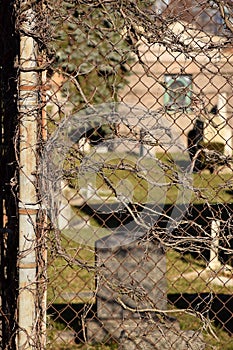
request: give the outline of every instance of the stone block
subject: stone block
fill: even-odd
[[[165,276],[166,272],[166,266],[165,255],[161,246],[155,241],[143,239],[136,239],[127,243],[126,239],[122,241],[122,235],[114,234],[96,242],[96,264],[98,268],[97,309],[97,316],[101,319],[109,319],[113,318],[120,319],[140,317],[140,312],[132,312],[126,308],[137,310],[157,308],[164,311],[167,307],[167,285]],[[125,308],[117,302],[119,298],[126,307]]]
[[[203,337],[200,332],[190,331],[181,331],[178,323],[176,320],[172,321],[166,320],[163,322],[145,319],[128,319],[124,320],[110,319],[103,322],[96,320],[90,320],[87,324],[87,337],[90,342],[95,343],[103,343],[114,340],[119,344],[119,350],[178,350],[205,350],[205,344],[203,340]]]
[[[202,335],[198,332],[190,331],[181,331],[176,319],[165,316],[163,311],[167,310],[167,293],[165,253],[158,242],[144,237],[138,232],[133,239],[133,230],[130,234],[120,232],[106,237],[96,242],[96,264],[98,272],[96,279],[97,286],[96,305],[96,317],[86,321],[87,335],[88,341],[92,343],[105,343],[114,339],[119,345],[119,349],[124,350],[203,350],[205,346]]]

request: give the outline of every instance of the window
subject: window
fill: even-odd
[[[189,108],[191,104],[192,86],[192,76],[190,75],[165,75],[165,79],[166,89],[164,97],[164,103],[167,108],[171,110],[174,110],[182,108]]]

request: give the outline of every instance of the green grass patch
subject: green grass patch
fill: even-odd
[[[166,276],[168,284],[168,293],[206,293],[214,292],[213,293],[233,294],[233,287],[226,287],[223,285],[221,286],[210,283],[212,278],[216,276],[220,276],[219,274],[211,271],[208,273],[206,269],[209,263],[202,258],[195,258],[190,254],[184,254],[177,252],[173,250],[168,250],[166,254],[167,262],[167,271]],[[203,270],[207,272],[203,274]],[[221,273],[221,277],[225,274]]]
[[[225,203],[233,202],[233,196],[229,191],[233,186],[233,177],[231,171],[214,174],[210,174],[208,170],[193,174],[187,173],[190,163],[186,155],[182,153],[175,154],[163,153],[156,154],[156,158],[149,157],[140,159],[135,155],[131,153],[114,153],[114,152],[103,154],[93,153],[86,155],[85,163],[76,149],[72,149],[69,154],[64,164],[64,175],[71,187],[78,190],[87,188],[88,185],[92,187],[95,195],[87,201],[93,203],[102,201],[113,202],[117,200],[117,196],[124,196],[132,202],[145,203],[152,203],[177,204],[190,202],[197,204],[206,202],[213,203]],[[86,171],[82,171],[83,166]]]
[[[67,239],[67,237],[61,237],[61,245],[64,250],[64,252],[68,254],[70,258],[70,262],[68,262],[60,256],[55,256],[49,252],[48,259],[48,270],[47,272],[49,281],[47,294],[48,304],[57,303],[84,303],[93,301],[91,294],[95,288],[95,283],[94,272],[78,266],[74,262],[72,265],[72,259],[77,259],[82,263],[92,267],[94,267],[95,261],[94,250],[87,246],[81,246],[72,240]]]
[[[232,172],[227,173],[211,174],[207,171],[205,171],[199,174],[193,174],[193,186],[195,189],[199,189],[200,192],[197,195],[193,194],[192,199],[192,203],[197,204],[206,202],[211,203],[233,203],[233,196],[230,191],[233,185],[233,176]],[[203,196],[200,199],[200,193]]]
[[[168,285],[168,293],[171,294],[188,293],[192,294],[201,293],[215,293],[232,295],[233,291],[233,287],[229,288],[229,287],[213,285],[208,282],[208,277],[200,274],[207,268],[207,261],[201,258],[195,258],[190,254],[182,254],[173,250],[168,250],[166,254],[167,260],[167,272],[166,276]],[[227,350],[233,350],[233,341],[231,336],[225,331],[210,321],[210,323],[213,333],[206,329],[206,326],[199,317],[180,312],[171,315],[176,317],[182,330],[192,330],[200,331],[203,335],[206,345],[205,350],[211,350],[215,349],[218,350],[222,349]],[[168,307],[174,310],[174,306],[171,305]],[[195,274],[195,272],[199,272],[199,274]]]
[[[227,294],[231,295],[233,292],[233,288],[218,286],[208,283],[207,279],[200,274],[205,270],[208,262],[201,258],[195,258],[190,254],[183,254],[171,249],[166,252],[167,264],[167,271],[166,276],[169,294],[186,293],[200,293],[209,292]],[[93,292],[95,288],[95,280],[94,273],[73,265],[69,266],[66,261],[60,258],[51,257],[52,261],[49,264],[48,274],[50,279],[48,293],[49,304],[54,303],[71,303],[90,304],[96,300],[79,296],[87,292]],[[203,334],[206,344],[206,350],[218,349],[233,350],[232,339],[226,332],[216,326],[211,322],[213,330],[217,337],[216,339],[211,333],[207,332],[203,324],[199,318],[188,314],[182,313],[178,309],[176,313],[170,314],[177,318],[180,324],[181,330],[200,330]],[[64,349],[73,350],[77,349],[88,350],[112,350],[118,348],[116,344],[99,345],[65,344],[61,341],[57,341],[57,332],[66,331],[67,327],[59,322],[49,321],[48,333],[50,346],[47,349],[56,349],[60,350]],[[94,251],[83,247],[77,247],[76,243],[63,239],[62,244],[70,253],[74,257],[81,259],[89,264],[94,264]],[[76,297],[70,300],[63,296],[70,294],[71,295],[76,293]],[[201,273],[193,277],[192,273],[197,271]],[[174,309],[172,305],[168,307]]]
[[[93,198],[90,202],[113,202],[115,195],[113,188],[123,195],[130,196],[132,201],[141,203],[152,202],[167,204],[181,203],[187,201],[197,204],[206,203],[226,203],[233,202],[233,195],[227,190],[232,190],[233,180],[232,172],[225,173],[211,174],[207,171],[196,174],[191,174],[191,180],[190,187],[196,190],[190,192],[187,196],[183,196],[185,189],[179,182],[175,183],[174,179],[183,178],[179,168],[185,160],[182,155],[177,155],[174,163],[174,155],[161,154],[156,156],[161,163],[157,164],[151,158],[145,159],[144,165],[148,171],[140,174],[136,170],[137,158],[133,155],[125,155],[125,160],[118,156],[111,153],[106,167],[105,160],[101,154],[95,155],[95,163],[103,162],[103,166],[100,172],[85,174],[84,179],[80,180],[75,172],[81,164],[79,159],[65,165],[68,183],[78,191],[89,183],[95,188],[99,198]],[[61,257],[53,255],[51,250],[49,254],[48,273],[48,305],[55,303],[70,303],[89,304],[95,301],[91,296],[95,288],[95,279],[94,272],[90,272],[71,263],[69,264]],[[200,273],[206,269],[207,263],[203,258],[194,258],[189,254],[182,254],[170,249],[166,253],[167,261],[167,271],[166,276],[169,294],[182,293],[212,293],[233,294],[233,288],[209,284],[209,277]],[[80,237],[74,237],[72,232],[63,232],[64,236],[61,240],[61,244],[65,251],[72,257],[94,266],[94,240],[111,233],[100,227],[93,218],[89,218],[90,226],[80,230]],[[232,338],[225,332],[213,325],[214,332],[218,335],[218,340],[203,329],[203,325],[197,317],[177,312],[177,317],[180,323],[181,328],[185,330],[201,330],[204,335],[208,350],[216,349],[233,350]],[[66,349],[71,350],[75,349],[90,350],[98,349],[107,350],[117,349],[117,344],[90,346],[92,345],[68,344],[60,343],[48,348],[61,350]],[[51,325],[51,345],[54,338],[53,332],[59,331],[61,325]],[[77,215],[81,221],[85,215],[80,209]],[[69,164],[73,164],[73,172],[72,172]],[[149,181],[145,181],[145,175],[149,177]]]

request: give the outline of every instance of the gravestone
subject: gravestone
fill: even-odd
[[[101,343],[111,339],[116,340],[120,345],[120,349],[125,350],[141,349],[146,350],[154,350],[158,349],[170,350],[175,349],[184,350],[188,349],[199,350],[204,349],[204,344],[202,340],[202,336],[197,332],[190,331],[182,332],[176,319],[167,317],[163,311],[167,310],[167,302],[166,263],[165,254],[158,241],[142,237],[139,233],[134,235],[134,240],[132,240],[132,233],[124,233],[120,232],[108,236],[96,242],[96,265],[98,273],[96,279],[97,292],[96,299],[96,318],[86,321],[88,342]]]
[[[162,248],[158,246],[158,243],[150,240],[136,239],[131,242],[132,238],[129,234],[114,234],[96,242],[96,263],[99,275],[97,295],[97,315],[102,319],[109,319],[109,313],[113,318],[120,319],[140,317],[138,312],[131,311],[126,308],[137,310],[157,308],[164,311],[167,307],[166,295],[167,293],[166,279],[164,278],[166,271],[166,265],[165,256]],[[122,302],[121,306],[117,300],[118,299]],[[125,310],[122,305],[125,305]]]

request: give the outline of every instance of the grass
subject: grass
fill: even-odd
[[[229,203],[233,202],[233,196],[231,191],[233,184],[233,175],[231,170],[226,168],[225,170],[219,168],[219,172],[211,174],[208,170],[204,170],[198,173],[194,173],[189,175],[188,179],[191,183],[192,188],[191,192],[190,202],[194,204],[199,204],[207,202],[211,204],[212,203]],[[168,204],[177,203],[177,196],[178,190],[183,191],[182,187],[173,186],[168,190],[166,199]],[[176,169],[180,174],[181,179],[183,179],[182,166],[182,162],[184,162],[184,159],[181,154],[179,155],[175,155],[177,165]],[[165,164],[169,164],[174,155],[165,154],[161,154],[157,157],[162,160]],[[179,168],[179,164],[181,165]],[[193,191],[198,190],[200,191]]]
[[[212,328],[215,335],[215,337],[205,330],[203,326],[203,323],[196,317],[184,314],[176,314],[178,315],[174,315],[179,321],[179,325],[180,323],[181,330],[188,330],[201,331],[203,335],[205,344],[206,344],[205,349],[206,350],[233,350],[233,340],[231,336],[221,329],[217,327],[212,324]]]
[[[233,197],[229,190],[231,190],[233,185],[233,177],[231,171],[220,172],[216,174],[210,174],[208,170],[197,173],[186,175],[183,169],[190,165],[186,155],[181,154],[173,154],[157,153],[155,158],[148,158],[140,159],[133,154],[127,153],[121,153],[91,154],[85,161],[85,171],[79,177],[77,170],[81,167],[80,157],[77,159],[77,151],[72,149],[64,164],[64,170],[70,185],[78,191],[81,188],[86,188],[88,184],[92,186],[99,198],[94,197],[89,202],[112,200],[116,200],[115,195],[115,191],[120,195],[130,198],[132,202],[144,203],[149,202],[169,204],[185,202],[200,203],[208,202],[215,203],[233,202]],[[137,165],[144,170],[137,172]],[[100,171],[96,170],[101,163]],[[191,187],[189,191],[187,184]],[[181,180],[184,184],[179,183]],[[200,191],[193,191],[197,189]]]
[[[232,188],[233,182],[233,177],[232,172],[228,173],[212,174],[208,173],[208,170],[200,174],[194,174],[193,178],[193,182],[194,188],[199,188],[204,198],[198,198],[198,196],[193,196],[192,202],[196,204],[203,203],[207,201],[210,203],[233,203],[233,195],[229,192]]]
[[[202,271],[206,268],[207,262],[202,258],[195,258],[190,254],[182,254],[173,250],[166,251],[167,271],[166,277],[168,285],[167,294],[172,294],[187,293],[191,294],[200,293],[211,293],[228,294],[232,295],[233,288],[228,288],[211,284],[199,274],[194,278],[188,275],[194,271]],[[49,288],[48,293],[49,305],[53,303],[66,303],[72,307],[72,303],[84,304],[88,304],[95,301],[93,299],[80,297],[83,292],[92,292],[94,289],[94,274],[78,267],[70,266],[60,258],[56,258],[50,266],[48,273],[50,278]],[[199,318],[177,311],[177,314],[171,314],[179,320],[181,330],[201,330],[205,341],[207,343],[206,350],[218,349],[233,350],[232,338],[226,332],[212,324],[213,329],[219,339],[217,339],[204,329],[203,324]],[[78,344],[64,344],[63,340],[58,341],[59,337],[56,335],[62,331],[66,332],[71,327],[50,320],[49,341],[50,345],[47,349],[54,350],[74,350],[78,349],[87,350],[110,350],[117,349],[116,343],[110,344],[99,344],[95,346]],[[83,247],[74,253],[75,249],[75,243],[63,239],[62,243],[76,258],[79,257],[90,264],[94,264],[94,251]],[[68,294],[76,296],[72,298],[64,297],[64,291]],[[174,306],[171,305],[168,307],[174,309]]]
[[[99,192],[102,203],[105,199],[104,194],[108,193],[111,202],[115,194],[107,185],[105,177],[121,193],[131,197],[133,202],[146,202],[155,201],[169,204],[178,203],[182,198],[178,196],[183,190],[179,184],[171,185],[171,174],[177,172],[177,165],[172,163],[172,159],[167,155],[162,154],[158,157],[165,164],[174,165],[173,170],[169,169],[164,172],[150,160],[144,165],[151,170],[147,174],[151,182],[166,183],[168,186],[155,186],[149,187],[148,183],[134,172],[135,157],[127,155],[127,162],[123,165],[130,165],[132,170],[122,169],[111,170],[107,166],[104,170],[104,178],[97,173],[93,179],[93,174],[85,175],[86,184],[91,182]],[[55,257],[51,253],[48,271],[49,282],[48,287],[48,304],[59,303],[76,304],[91,304],[94,300],[91,294],[95,288],[95,281],[94,274],[73,264],[69,264],[60,257]],[[197,293],[211,293],[233,294],[233,288],[210,284],[207,277],[201,274],[191,275],[196,271],[203,271],[206,267],[206,261],[201,258],[195,258],[188,254],[183,255],[173,250],[169,250],[166,254],[167,260],[167,278],[169,294],[186,293],[192,294]],[[206,202],[213,203],[228,203],[233,201],[233,196],[227,190],[232,190],[232,173],[226,173],[210,174],[207,170],[197,174],[192,174],[191,178],[193,187],[200,190],[197,195],[191,193],[190,201],[197,204]],[[65,232],[61,242],[63,247],[68,251],[71,256],[79,259],[93,266],[94,262],[94,241],[102,235],[110,234],[109,232],[101,228],[90,217],[91,228],[86,227],[81,230],[81,236],[74,238],[73,233]],[[233,350],[233,342],[231,337],[223,330],[213,325],[214,332],[218,335],[218,339],[216,339],[204,329],[200,320],[196,317],[178,312],[176,316],[183,330],[201,330],[207,344],[206,350]],[[49,350],[74,350],[78,349],[87,350],[110,350],[117,349],[117,344],[99,345],[95,346],[60,342],[56,341],[56,334],[60,331],[66,331],[66,326],[50,320],[51,328],[49,332],[50,341]],[[78,190],[81,182],[75,176],[69,180],[71,185]],[[110,159],[109,165],[115,165],[119,162],[119,158]],[[100,160],[101,155],[97,155],[95,160]],[[80,244],[89,241],[89,246]],[[80,210],[79,217],[83,215]],[[182,161],[182,157],[178,160]]]
[[[233,291],[233,287],[220,286],[209,283],[207,275],[204,276],[200,274],[207,268],[207,262],[202,258],[197,259],[190,254],[182,254],[173,250],[169,250],[166,255],[167,259],[167,270],[168,294],[181,294],[186,293],[190,294],[207,293],[225,294],[232,295]],[[202,321],[197,317],[183,313],[172,314],[178,319],[182,330],[201,330],[206,344],[206,350],[218,349],[233,350],[233,338],[225,331],[211,322],[212,329],[216,336],[216,339],[214,335],[207,331]],[[198,272],[196,275],[192,272]],[[219,274],[215,275],[219,277]]]
[[[74,264],[70,264],[61,257],[55,257],[51,254],[48,255],[48,277],[49,279],[47,296],[49,304],[56,303],[80,303],[90,302],[90,297],[85,295],[90,295],[90,292],[94,290],[95,288],[94,272],[88,272],[87,269],[81,268]],[[76,242],[70,240],[65,237],[61,237],[61,244],[65,251],[70,255],[71,259],[74,258],[90,266],[94,266],[94,250],[86,246],[78,246]]]
[[[212,293],[220,293],[233,294],[233,287],[227,287],[211,284],[211,278],[216,273],[213,271],[208,274],[207,267],[207,262],[202,258],[195,258],[190,254],[182,254],[177,252],[173,250],[168,250],[166,255],[167,261],[167,272],[166,276],[168,283],[168,293]],[[206,270],[206,274],[202,274],[204,270]],[[221,276],[225,276],[222,271]],[[215,275],[220,276],[220,274]]]

